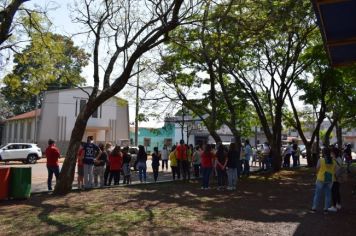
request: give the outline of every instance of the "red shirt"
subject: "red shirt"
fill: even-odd
[[[53,145],[48,146],[45,152],[45,153],[47,160],[47,166],[52,167],[59,167],[58,160],[60,157],[60,153],[58,148],[53,144]]]
[[[110,155],[109,158],[110,171],[116,171],[121,170],[123,162],[123,157],[120,155],[116,156]]]
[[[184,144],[182,145],[178,145],[176,149],[177,153],[176,151],[177,155],[177,160],[186,160],[187,158],[187,149],[185,145]]]
[[[79,158],[83,155],[84,149],[82,148],[80,148],[77,155],[77,161],[78,159],[77,163],[79,167],[82,167],[83,165],[83,159]]]
[[[212,168],[213,166],[213,162],[214,154],[212,153],[208,153],[202,152],[201,157],[201,164],[202,168]]]

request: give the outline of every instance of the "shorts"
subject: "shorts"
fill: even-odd
[[[78,169],[78,176],[84,176],[84,166],[78,166],[77,171]]]

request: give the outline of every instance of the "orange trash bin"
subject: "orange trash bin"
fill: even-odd
[[[9,190],[10,172],[10,168],[0,168],[0,200],[4,200],[8,199]]]

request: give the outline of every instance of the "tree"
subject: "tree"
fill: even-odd
[[[13,114],[13,113],[10,105],[7,103],[5,98],[3,94],[0,94],[0,121],[4,120],[14,115]]]
[[[14,113],[18,114],[30,111],[36,108],[41,104],[43,94],[41,92],[47,90],[66,88],[78,86],[84,83],[85,79],[81,77],[82,68],[88,64],[89,55],[82,49],[74,45],[73,41],[68,37],[61,35],[48,32],[33,32],[31,35],[31,42],[22,52],[15,55],[14,60],[15,65],[12,73],[5,76],[3,81],[5,85],[0,91],[5,95],[8,102],[13,108]],[[36,104],[38,99],[40,104]],[[39,99],[35,98],[39,95]]]
[[[243,11],[244,18],[243,25],[248,24],[250,31],[246,26],[241,33],[239,28],[240,18],[227,22],[223,25],[227,32],[232,31],[238,37],[231,37],[230,42],[226,43],[226,50],[233,51],[224,65],[226,69],[235,80],[235,83],[242,87],[245,93],[253,104],[255,108],[265,134],[271,146],[273,155],[273,167],[276,172],[281,168],[282,157],[281,156],[281,145],[283,109],[288,94],[294,85],[295,80],[303,73],[305,69],[311,62],[301,60],[302,53],[308,45],[310,37],[315,33],[317,29],[310,1],[266,1],[250,2],[250,6]],[[237,53],[232,49],[238,49]]]
[[[241,88],[231,81],[223,68],[226,59],[231,51],[225,49],[223,44],[229,36],[222,28],[222,24],[230,20],[225,17],[230,13],[247,5],[242,5],[236,4],[236,1],[223,1],[213,5],[209,0],[205,5],[203,12],[196,16],[197,22],[192,26],[186,27],[182,26],[177,29],[173,35],[168,51],[163,57],[163,62],[159,70],[160,75],[164,75],[166,79],[185,106],[199,116],[216,142],[217,143],[222,141],[216,131],[223,124],[227,125],[233,134],[239,150],[240,149],[242,130],[250,130],[248,118],[250,114],[248,102]],[[188,92],[183,91],[193,91],[193,96],[189,96]]]
[[[2,46],[4,43],[6,41],[11,37],[12,33],[13,22],[15,17],[15,15],[19,10],[23,3],[24,3],[30,0],[12,0],[11,2],[6,5],[2,5],[1,7],[0,14],[0,51],[5,48],[7,48]]]
[[[346,121],[345,125],[355,117],[356,113],[353,104],[356,100],[354,91],[355,85],[354,75],[355,71],[355,66],[340,68],[331,68],[328,61],[326,53],[323,49],[322,39],[318,33],[314,40],[310,40],[312,44],[306,51],[304,55],[304,60],[313,61],[306,69],[307,73],[313,76],[300,76],[296,81],[296,89],[304,92],[304,94],[299,96],[299,100],[312,107],[312,111],[302,112],[297,111],[294,100],[296,96],[289,93],[288,96],[292,108],[293,116],[290,116],[290,122],[297,130],[306,147],[308,164],[310,166],[315,166],[317,163],[317,159],[312,159],[311,150],[314,141],[319,145],[319,137],[321,133],[324,145],[328,146],[330,142],[330,137],[334,127],[340,127],[342,120]],[[309,124],[311,123],[315,125],[311,130],[311,136],[309,140],[306,137],[303,127],[303,122],[308,122],[306,118],[311,113],[316,119],[309,119]],[[328,118],[330,125],[328,129],[321,132],[320,127],[325,118]],[[339,136],[338,141],[339,145],[342,146],[342,138]],[[336,131],[340,134],[342,132]]]
[[[118,1],[95,1],[87,0],[81,5],[77,4],[77,16],[76,21],[83,24],[93,38],[93,81],[94,83],[92,91],[88,94],[88,101],[77,117],[71,136],[59,180],[56,185],[54,193],[59,194],[63,194],[68,193],[71,189],[74,176],[76,161],[76,154],[85,131],[86,125],[89,118],[96,109],[104,102],[122,90],[133,75],[132,71],[135,64],[142,55],[164,42],[169,38],[169,32],[176,28],[180,24],[188,20],[195,6],[199,2],[178,0],[170,1],[126,1],[122,0]],[[102,90],[99,92],[99,87],[100,79],[102,79]],[[103,73],[98,73],[101,68]]]

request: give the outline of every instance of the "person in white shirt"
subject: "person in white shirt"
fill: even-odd
[[[162,166],[162,170],[163,172],[165,165],[166,167],[166,171],[168,171],[168,160],[169,152],[166,145],[164,145],[162,151],[161,150]]]
[[[284,157],[283,167],[285,167],[289,168],[290,166],[290,160],[292,153],[292,148],[291,143],[288,143],[288,145],[284,151],[283,155]]]

